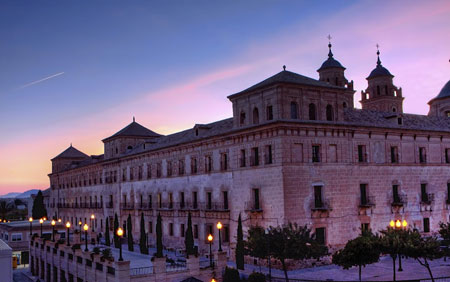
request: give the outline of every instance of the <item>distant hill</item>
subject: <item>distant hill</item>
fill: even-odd
[[[7,194],[0,196],[0,198],[28,198],[33,194],[37,194],[39,190],[40,189],[32,189],[27,191],[26,191],[22,193],[15,192],[11,192]]]

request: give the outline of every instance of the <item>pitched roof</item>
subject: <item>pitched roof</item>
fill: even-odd
[[[229,98],[236,95],[258,89],[264,87],[279,83],[284,83],[302,85],[315,86],[331,88],[340,89],[346,89],[342,87],[335,86],[323,81],[321,81],[308,77],[289,71],[284,70],[252,86],[240,92],[231,95],[227,97]]]
[[[103,141],[118,137],[151,137],[149,138],[155,137],[159,137],[163,135],[158,134],[134,121],[135,120],[133,118],[133,122],[128,125],[113,135],[109,137],[104,139]]]
[[[89,158],[89,156],[87,155],[70,145],[71,146],[51,160],[66,158],[72,158],[76,159],[81,158]]]
[[[186,279],[185,279],[180,282],[202,282],[202,281],[193,277],[191,277]]]

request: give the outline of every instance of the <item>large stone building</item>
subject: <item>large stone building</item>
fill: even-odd
[[[381,229],[386,227],[391,219],[406,219],[412,227],[426,233],[437,229],[439,222],[449,219],[450,162],[450,81],[431,102],[429,116],[403,113],[403,91],[394,85],[393,76],[381,63],[379,56],[375,68],[367,78],[368,86],[361,94],[362,109],[355,109],[353,84],[344,76],[345,68],[334,58],[329,44],[329,58],[318,68],[319,80],[303,76],[285,69],[271,77],[240,92],[228,96],[233,108],[233,117],[208,124],[196,124],[193,128],[165,136],[158,134],[134,121],[114,135],[104,139],[104,155],[88,156],[71,146],[52,160],[51,192],[47,202],[50,212],[75,224],[79,221],[88,222],[91,214],[95,215],[94,230],[104,232],[106,219],[110,221],[111,229],[115,213],[119,216],[120,224],[124,224],[128,215],[132,216],[134,237],[138,240],[140,214],[144,214],[150,244],[154,243],[156,219],[158,212],[163,216],[164,246],[176,248],[183,248],[188,212],[193,215],[193,227],[196,245],[203,251],[207,248],[206,237],[208,233],[218,233],[214,226],[220,220],[223,224],[222,237],[226,249],[234,247],[238,215],[242,216],[244,228],[254,225],[275,226],[291,222],[308,225],[315,232],[317,239],[331,246],[339,245],[356,236],[362,228]]]

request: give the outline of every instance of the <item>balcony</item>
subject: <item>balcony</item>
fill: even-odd
[[[153,205],[150,203],[141,203],[137,205],[137,208],[140,210],[153,210]]]
[[[131,203],[122,203],[121,205],[121,209],[124,210],[134,210],[134,208],[135,206],[133,202],[129,202]]]
[[[312,206],[311,209],[313,211],[329,211],[331,210],[331,206],[329,201],[325,200],[322,200],[314,199],[311,206]]]
[[[361,208],[369,208],[375,206],[375,197],[371,196],[368,196],[365,198],[358,197],[359,204],[358,207]]]
[[[254,212],[262,212],[263,210],[261,204],[257,201],[250,201],[245,203],[245,211]]]
[[[407,198],[405,194],[405,196],[395,195],[394,193],[393,200],[391,203],[391,206],[396,207],[401,207],[405,205],[407,201]]]
[[[421,195],[421,204],[424,205],[430,205],[434,200],[434,194],[430,193],[425,193]],[[448,200],[447,201],[448,203]]]

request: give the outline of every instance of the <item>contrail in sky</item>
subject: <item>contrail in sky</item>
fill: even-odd
[[[24,85],[21,86],[17,89],[22,89],[30,86],[47,80],[61,75],[65,73],[63,72],[59,72],[61,73],[54,74],[47,77],[43,78],[39,80],[34,81]]]

